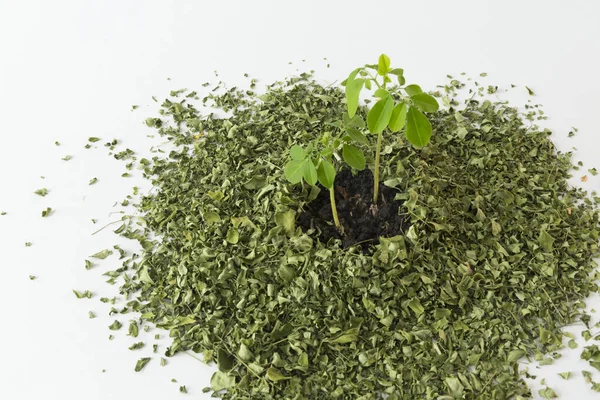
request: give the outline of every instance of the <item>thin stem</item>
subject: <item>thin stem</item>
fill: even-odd
[[[377,203],[378,197],[379,177],[380,155],[382,139],[382,133],[380,132],[378,133],[376,149],[375,166],[374,183],[374,187],[373,204],[376,205]]]
[[[335,225],[339,230],[341,227],[341,225],[339,221],[335,199],[334,186],[333,186],[329,189],[330,195],[330,201]]]
[[[374,78],[368,70],[367,72],[369,76],[377,86],[379,88],[381,88],[381,86],[377,81],[375,76]]]
[[[105,225],[101,228],[91,234],[92,235],[94,235],[98,233],[109,226],[123,221],[121,218],[120,220],[114,221],[109,223]]]

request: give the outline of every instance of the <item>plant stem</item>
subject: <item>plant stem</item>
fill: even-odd
[[[382,132],[378,133],[376,149],[375,165],[374,182],[374,187],[373,204],[376,205],[377,203],[378,198],[379,176],[380,156],[382,137]]]
[[[341,227],[341,225],[339,221],[335,199],[334,186],[333,186],[329,189],[330,195],[330,200],[332,212],[334,220],[335,225],[339,230]]]

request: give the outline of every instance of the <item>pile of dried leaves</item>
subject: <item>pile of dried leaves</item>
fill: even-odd
[[[386,185],[395,187],[412,224],[406,235],[382,239],[372,254],[342,247],[335,239],[323,244],[313,231],[304,232],[294,223],[303,206],[317,195],[316,191],[287,183],[282,172],[288,147],[328,129],[338,129],[340,117],[345,110],[344,96],[338,87],[324,87],[305,75],[272,85],[262,96],[236,89],[204,98],[204,103],[228,112],[230,117],[203,116],[183,96],[166,99],[160,116],[146,121],[175,144],[171,154],[145,161],[145,174],[158,190],[136,205],[145,225],[140,229],[138,217],[128,217],[117,233],[140,241],[145,253],[130,263],[136,274],[121,270],[126,277],[121,293],[137,297],[128,303],[129,310],[142,312],[142,320],[170,330],[173,341],[166,355],[190,349],[203,354],[205,361],[217,361],[219,369],[210,382],[216,398],[231,399],[378,399],[385,393],[388,399],[522,399],[531,395],[516,362],[524,356],[539,359],[563,347],[561,327],[581,318],[586,297],[597,290],[594,257],[598,256],[599,212],[582,190],[569,187],[570,155],[558,153],[549,138],[550,132],[528,125],[528,119],[506,104],[480,100],[476,89],[462,106],[453,98],[461,85],[455,81],[442,88],[446,108],[430,115],[434,133],[430,145],[417,151],[398,135],[386,135],[383,175]]]

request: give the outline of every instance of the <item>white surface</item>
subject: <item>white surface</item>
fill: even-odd
[[[84,269],[84,257],[116,243],[109,230],[90,237],[92,231],[115,218],[113,204],[130,192],[133,184],[149,186],[138,176],[122,180],[123,164],[108,157],[101,144],[95,151],[82,149],[88,137],[118,138],[135,150],[147,149],[143,119],[153,114],[151,95],[162,99],[170,89],[185,87],[201,90],[200,83],[214,79],[214,69],[227,84],[243,83],[243,72],[268,82],[299,70],[316,69],[319,77],[327,81],[341,80],[352,68],[374,60],[385,51],[394,65],[403,67],[409,80],[429,89],[444,82],[446,74],[487,72],[489,84],[529,86],[537,93],[535,100],[543,103],[561,150],[577,146],[576,158],[599,167],[598,96],[600,89],[600,3],[593,1],[338,1],[89,1],[0,1],[0,209],[9,213],[0,217],[0,301],[3,311],[0,326],[0,399],[93,400],[138,398],[151,399],[177,398],[179,384],[187,385],[190,398],[209,398],[200,392],[208,383],[212,370],[185,354],[172,359],[168,367],[160,367],[157,356],[141,374],[132,372],[136,360],[151,353],[151,339],[144,350],[133,352],[126,349],[134,340],[125,336],[128,317],[118,317],[125,327],[109,342],[109,308],[97,300],[117,289],[104,284],[101,273],[119,266],[114,256],[90,272]],[[598,399],[581,377],[580,369],[594,369],[579,360],[579,349],[552,366],[538,371],[563,398]],[[98,294],[93,299],[76,300],[70,289],[89,289]],[[562,381],[555,373],[565,371],[577,372],[570,381]],[[581,129],[577,137],[567,140],[565,135],[572,125]],[[52,192],[42,199],[31,192],[45,186]],[[51,217],[42,219],[39,213],[48,206],[57,210]],[[600,189],[600,175],[582,186]],[[75,157],[67,163],[59,159],[68,153]],[[99,314],[95,320],[88,319],[88,309]],[[100,179],[95,186],[87,186],[92,176]],[[132,103],[142,105],[137,112],[130,112]],[[164,351],[168,339],[163,337],[160,350]],[[30,282],[29,274],[40,277]]]

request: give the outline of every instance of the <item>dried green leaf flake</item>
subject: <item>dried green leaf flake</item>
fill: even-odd
[[[235,377],[228,374],[224,372],[218,371],[213,374],[210,383],[211,387],[213,391],[217,392],[221,390],[230,388],[235,386],[236,382]]]
[[[140,372],[148,363],[151,359],[151,358],[147,357],[149,358],[142,358],[138,360],[134,369],[135,372]]]
[[[562,379],[567,380],[572,376],[572,372],[561,372],[563,373],[558,373],[558,374]]]
[[[117,320],[115,320],[109,327],[109,329],[114,331],[119,330],[122,326],[122,324]]]
[[[43,188],[35,191],[34,193],[42,197],[45,197],[48,193],[49,192],[48,189],[44,188]]]
[[[541,397],[545,399],[551,399],[558,398],[558,396],[554,390],[548,387],[541,389],[538,392]]]
[[[72,291],[78,299],[81,299],[86,298],[91,299],[93,296],[93,294],[88,290],[81,292],[73,289]]]
[[[129,348],[129,350],[138,350],[143,348],[144,346],[145,348],[145,343],[143,342],[139,342],[132,344]]]
[[[108,249],[105,249],[101,251],[90,256],[91,258],[104,259],[105,259],[114,253],[112,251]]]

